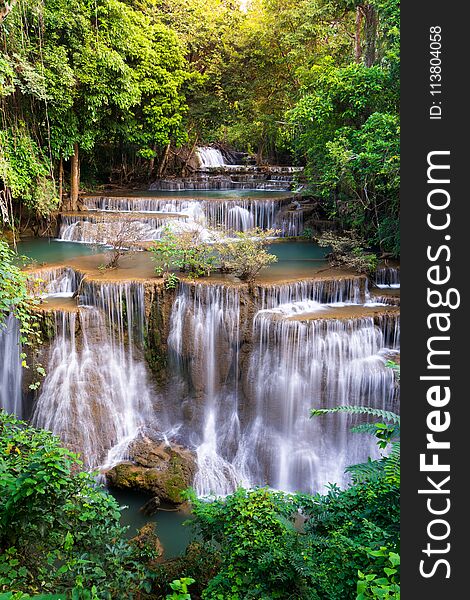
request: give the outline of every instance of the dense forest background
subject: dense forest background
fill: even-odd
[[[90,189],[102,185],[146,185],[156,177],[185,174],[189,157],[197,145],[216,143],[254,154],[259,165],[265,161],[306,166],[307,192],[322,200],[331,218],[340,217],[345,228],[353,228],[383,250],[398,256],[399,106],[399,9],[397,0],[373,0],[367,3],[349,0],[253,0],[242,6],[234,0],[1,0],[0,5],[0,205],[3,219],[11,228],[21,220],[43,219],[59,208],[66,196],[70,209],[77,206],[79,189]]]

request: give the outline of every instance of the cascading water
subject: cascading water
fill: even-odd
[[[166,218],[144,217],[137,219],[131,220],[127,217],[116,215],[117,218],[108,221],[99,216],[86,214],[76,215],[61,215],[61,222],[58,237],[61,240],[66,241],[88,243],[108,244],[121,237],[124,233],[126,239],[137,241],[149,241],[157,239],[158,236],[157,229],[167,222]]]
[[[396,313],[347,319],[321,318],[322,302],[356,302],[364,297],[363,277],[331,281],[314,281],[259,288],[257,303],[263,307],[253,320],[252,343],[248,342],[249,317],[238,288],[219,285],[182,285],[173,307],[168,347],[176,361],[179,385],[177,395],[185,397],[179,411],[173,412],[169,427],[176,425],[183,442],[196,448],[199,468],[195,483],[198,494],[228,494],[238,485],[267,485],[286,490],[318,491],[329,481],[345,483],[344,467],[374,454],[375,446],[362,436],[350,435],[351,419],[341,414],[321,421],[309,419],[309,410],[314,407],[353,404],[395,409],[396,391],[393,371],[385,366],[386,359],[398,346],[399,323]],[[318,319],[302,320],[301,313],[318,310]]]
[[[375,285],[380,288],[400,288],[400,272],[399,268],[384,267],[376,270],[374,280],[375,278]]]
[[[28,275],[28,279],[27,283],[29,291],[34,295],[51,296],[61,296],[65,297],[72,296],[78,289],[83,275],[68,267],[49,267],[34,271]]]
[[[196,149],[196,154],[199,160],[201,170],[202,169],[220,167],[224,166],[226,163],[223,155],[220,150],[212,147],[200,147]]]
[[[312,301],[321,304],[334,304],[347,303],[362,304],[365,300],[366,279],[362,277],[347,277],[339,279],[315,280],[306,280],[283,284],[274,284],[270,286],[258,286],[258,302],[260,309],[271,309],[281,306],[297,304],[301,302],[307,303]]]
[[[196,447],[198,470],[194,484],[195,489],[201,495],[209,493],[224,495],[235,489],[239,485],[247,483],[230,462],[230,449],[234,450],[239,433],[238,410],[238,364],[240,305],[237,289],[222,286],[182,285],[173,310],[168,346],[175,359],[180,373],[186,372],[189,378],[192,395],[190,403],[199,405],[199,410],[194,406],[194,417],[188,430],[189,442]]]
[[[371,317],[346,320],[335,319],[304,321],[288,320],[262,311],[255,318],[253,331],[255,346],[250,358],[245,384],[248,394],[255,399],[255,410],[236,461],[241,472],[249,473],[252,483],[266,483],[274,487],[288,491],[302,490],[307,491],[318,490],[329,481],[345,483],[344,468],[349,464],[361,461],[374,454],[374,443],[350,433],[351,419],[343,415],[322,420],[309,418],[309,410],[315,407],[331,407],[348,404],[372,406],[385,409],[393,409],[395,397],[394,374],[385,365],[385,359],[381,354],[385,347],[384,334]]]
[[[292,210],[282,211],[283,199],[250,199],[242,198],[226,200],[218,199],[209,200],[185,199],[96,197],[89,197],[84,199],[84,204],[89,210],[106,211],[165,213],[178,214],[188,222],[194,222],[207,227],[218,228],[225,232],[236,231],[245,231],[256,226],[262,229],[276,229],[280,231],[279,236],[299,236],[303,229],[303,212],[299,210]],[[60,231],[60,239],[70,239],[76,236],[79,241],[83,241],[80,232],[74,232],[73,228],[77,229],[77,217],[64,216]],[[92,215],[87,214],[83,219],[91,219]],[[165,220],[164,215],[160,215],[160,220]]]
[[[6,412],[14,414],[21,419],[22,415],[22,367],[20,333],[20,323],[11,313],[0,325],[0,408],[3,408]]]
[[[56,311],[56,334],[49,353],[46,378],[33,411],[32,421],[34,425],[48,429],[59,435],[66,445],[81,453],[88,468],[107,468],[125,459],[128,445],[142,429],[155,427],[154,396],[148,380],[145,363],[138,350],[143,337],[144,312],[143,307],[144,290],[142,284],[96,284],[87,282],[81,301],[89,304],[71,312]]]

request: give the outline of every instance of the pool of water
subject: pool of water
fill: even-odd
[[[17,248],[18,254],[26,256],[40,264],[62,263],[70,259],[82,256],[87,256],[103,252],[103,248],[95,245],[59,241],[52,238],[33,238],[29,239],[24,239],[17,243]]]
[[[313,275],[320,270],[326,268],[328,264],[326,256],[330,250],[329,248],[322,248],[313,242],[307,241],[299,241],[285,242],[281,241],[270,245],[267,250],[278,257],[278,262],[272,264],[260,273],[260,279],[281,279],[295,277],[308,277]]]
[[[261,271],[259,277],[260,281],[274,281],[283,279],[304,278],[313,276],[320,270],[324,269],[327,265],[326,255],[330,249],[320,247],[311,241],[279,241],[268,245],[268,251],[278,256],[278,262],[274,263]],[[66,264],[101,274],[97,267],[107,261],[103,246],[70,242],[65,242],[44,238],[23,240],[17,244],[19,254],[24,255],[36,261],[39,265],[48,264]],[[151,252],[131,252],[121,259],[119,268],[106,274],[118,279],[135,278],[151,278],[155,276]],[[215,278],[220,277],[220,274],[214,273]]]
[[[276,199],[289,198],[293,196],[295,192],[283,191],[272,191],[247,189],[245,190],[218,190],[213,190],[151,190],[137,190],[114,192],[98,192],[87,196],[94,197],[98,196],[109,197],[114,197],[165,198],[178,198],[182,197],[187,198],[199,198],[203,199],[218,198],[230,199],[245,198],[268,199]]]
[[[135,492],[112,489],[110,492],[116,499],[121,506],[127,506],[121,512],[121,525],[129,527],[127,534],[128,538],[134,537],[139,529],[149,522],[155,522],[157,535],[164,549],[164,558],[169,559],[181,556],[185,551],[190,542],[194,539],[193,529],[189,524],[185,524],[192,518],[187,512],[179,511],[175,511],[167,512],[160,509],[154,516],[147,516],[142,513],[140,509],[149,499],[149,496]]]

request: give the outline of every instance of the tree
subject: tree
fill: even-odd
[[[157,275],[164,277],[167,287],[174,287],[179,279],[170,272],[176,270],[187,275],[192,279],[210,275],[214,267],[214,257],[212,249],[204,240],[202,228],[198,227],[177,232],[173,231],[171,226],[165,226],[160,239],[151,246]]]
[[[222,271],[233,273],[242,280],[252,284],[261,270],[263,268],[277,261],[277,257],[266,250],[266,246],[270,244],[277,231],[272,229],[264,231],[258,228],[242,232],[235,232],[235,239],[231,240],[225,240],[215,245],[218,252]]]
[[[107,251],[108,261],[105,266],[106,269],[112,269],[117,268],[120,258],[125,255],[130,251],[137,250],[139,243],[146,240],[145,232],[140,227],[140,222],[131,215],[120,215],[118,220],[112,221],[108,223],[98,224],[98,237],[102,237],[102,241],[111,249]],[[101,227],[102,236],[100,236],[100,229]]]
[[[378,260],[375,253],[364,251],[364,242],[358,238],[356,234],[352,232],[344,232],[344,235],[340,235],[330,232],[325,232],[316,238],[317,243],[321,247],[331,248],[331,252],[327,256],[330,265],[334,267],[341,267],[355,270],[360,273],[366,273],[372,275],[377,269]]]
[[[48,173],[51,180],[58,162],[61,178],[64,160],[71,160],[71,209],[76,210],[79,188],[81,154],[91,157],[99,145],[114,144],[122,159],[123,146],[132,147],[134,152],[148,160],[171,142],[180,143],[186,139],[182,119],[186,108],[182,87],[188,75],[178,39],[169,29],[160,23],[154,23],[139,10],[118,0],[101,0],[91,4],[83,0],[45,0],[25,0],[20,11],[13,11],[5,23],[0,22],[0,34],[5,50],[0,60],[1,108],[15,148],[17,139],[23,134],[40,148],[35,154],[47,159]],[[0,182],[13,192],[13,200],[20,202],[21,194],[10,186],[0,169]],[[22,183],[30,188],[36,181]]]

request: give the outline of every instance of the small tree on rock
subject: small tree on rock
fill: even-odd
[[[216,248],[219,254],[220,260],[221,270],[227,272],[231,272],[242,280],[251,284],[255,280],[262,268],[278,261],[277,257],[273,254],[269,253],[266,248],[272,241],[272,237],[279,232],[273,229],[263,231],[259,227],[245,232],[235,232],[235,239],[216,244]]]

